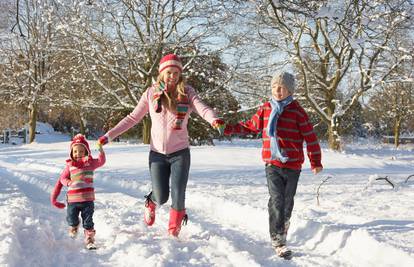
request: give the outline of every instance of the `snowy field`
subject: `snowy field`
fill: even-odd
[[[264,173],[264,166],[260,159],[260,142],[236,140],[232,142],[217,142],[216,146],[191,147],[192,161],[186,201],[189,222],[183,229],[179,239],[168,237],[167,230],[169,204],[158,208],[155,225],[149,229],[143,222],[144,195],[150,191],[150,182],[148,169],[148,146],[138,144],[112,143],[106,146],[107,162],[105,166],[97,170],[95,175],[96,197],[96,209],[94,217],[97,239],[98,251],[84,250],[81,234],[76,241],[69,238],[65,219],[66,211],[51,207],[48,197],[68,157],[69,137],[51,133],[38,135],[35,143],[28,145],[0,145],[0,266],[238,266],[399,266],[414,266],[414,177],[405,182],[406,178],[414,173],[414,147],[405,146],[397,150],[391,147],[366,144],[348,145],[345,153],[338,153],[323,149],[324,172],[316,176],[312,174],[306,161],[298,187],[288,240],[288,244],[294,250],[294,258],[289,261],[278,258],[270,246],[268,234],[267,207],[268,196]],[[396,184],[394,189],[385,181],[374,178],[388,176]],[[317,205],[316,192],[319,185],[328,176],[332,177],[320,187],[319,206]],[[95,149],[95,142],[91,140],[90,146]],[[58,199],[63,202],[65,192]],[[93,149],[93,154],[97,157],[97,150]]]

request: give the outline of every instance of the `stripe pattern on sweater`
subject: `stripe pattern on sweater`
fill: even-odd
[[[71,183],[68,190],[67,195],[67,199],[69,203],[77,202],[94,201],[95,199],[95,194],[94,190],[93,181],[94,169],[87,166],[80,168],[73,166],[69,167]]]
[[[311,164],[312,169],[316,167],[322,167],[321,160],[321,149],[316,135],[310,122],[307,114],[297,101],[295,100],[288,105],[280,116],[277,125],[277,133],[280,150],[287,155],[289,159],[286,163],[271,159],[270,143],[270,139],[266,131],[268,124],[269,117],[271,113],[271,106],[269,102],[265,102],[256,113],[249,121],[226,127],[225,134],[241,134],[262,133],[262,158],[264,162],[269,163],[282,168],[296,169],[300,170],[304,161],[303,142],[306,141],[306,146],[307,154]]]

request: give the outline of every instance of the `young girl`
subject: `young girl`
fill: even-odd
[[[101,146],[99,146],[99,154],[98,159],[92,159],[91,152],[88,143],[83,135],[79,134],[73,138],[70,147],[70,158],[66,162],[66,166],[56,184],[51,196],[51,201],[53,205],[59,208],[64,208],[65,205],[56,201],[57,198],[63,185],[69,187],[67,194],[67,200],[68,204],[67,211],[67,221],[69,225],[69,234],[73,239],[77,236],[79,225],[79,214],[81,215],[85,238],[85,245],[87,249],[96,249],[95,243],[95,232],[93,218],[95,197],[93,183],[93,171],[105,164],[105,154]]]
[[[279,257],[291,257],[291,252],[286,245],[286,237],[289,226],[289,221],[293,209],[294,199],[302,165],[304,161],[303,142],[306,141],[307,145],[306,149],[311,165],[311,169],[315,175],[322,170],[321,157],[321,152],[318,140],[309,121],[306,113],[297,101],[292,98],[295,87],[295,80],[293,74],[282,72],[275,75],[271,82],[272,97],[260,107],[255,115],[249,121],[235,125],[226,125],[225,135],[236,134],[262,133],[263,146],[262,151],[262,159],[266,163],[265,167],[268,189],[270,196],[268,204],[269,220],[269,229],[272,245]]]
[[[149,112],[152,122],[149,161],[149,166],[152,183],[152,192],[146,196],[144,215],[144,221],[149,226],[155,222],[155,209],[157,204],[161,205],[167,202],[170,190],[169,185],[171,181],[171,197],[172,201],[168,229],[170,235],[177,237],[180,233],[182,221],[187,219],[185,208],[185,194],[189,174],[190,160],[189,139],[187,125],[190,113],[194,111],[222,133],[224,128],[224,122],[217,117],[211,108],[202,103],[193,88],[185,84],[182,75],[182,62],[176,54],[170,54],[163,57],[160,62],[159,73],[156,83],[144,92],[134,110],[103,136],[98,139],[101,144],[105,144],[140,122],[145,115]]]

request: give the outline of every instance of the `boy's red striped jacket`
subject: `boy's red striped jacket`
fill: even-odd
[[[286,168],[300,170],[304,161],[303,142],[306,141],[306,150],[313,170],[316,167],[322,167],[321,160],[321,149],[316,135],[305,111],[296,100],[287,105],[279,118],[277,124],[277,134],[279,147],[283,155],[287,155],[289,159],[285,164],[277,160],[271,160],[270,141],[267,131],[268,120],[271,113],[271,106],[270,102],[266,102],[261,106],[253,117],[249,121],[242,123],[242,122],[235,125],[227,125],[225,131],[225,135],[236,134],[241,134],[262,133],[262,157],[263,161],[282,168]]]

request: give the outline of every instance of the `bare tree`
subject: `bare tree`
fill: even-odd
[[[74,1],[65,6],[66,11],[61,19],[60,28],[74,42],[67,46],[67,51],[76,54],[98,87],[101,93],[94,103],[97,107],[108,107],[114,109],[131,109],[135,107],[141,95],[154,81],[158,73],[157,67],[160,59],[166,52],[174,52],[179,54],[186,64],[185,69],[190,67],[194,58],[200,53],[205,54],[203,48],[216,27],[218,19],[214,20],[208,16],[217,5],[191,0],[182,1],[170,0],[122,0],[118,1],[103,0],[95,1],[90,5],[85,5],[85,1]],[[144,118],[143,137],[144,142],[149,142],[150,121]]]
[[[371,97],[368,103],[368,107],[369,113],[374,113],[375,115],[371,116],[376,122],[380,122],[385,131],[389,134],[391,133],[394,137],[394,143],[397,148],[400,143],[400,136],[402,132],[409,132],[411,120],[414,114],[414,57],[406,57],[406,60],[392,71],[389,76],[388,83],[383,83],[370,94]],[[394,62],[399,58],[404,57],[407,53],[413,55],[414,51],[413,44],[414,38],[408,30],[395,35],[390,45],[393,53],[388,54],[384,61],[388,59],[389,61]]]
[[[27,108],[29,115],[29,142],[34,142],[38,106],[46,101],[45,92],[51,79],[60,72],[60,68],[51,68],[59,64],[53,64],[54,58],[54,41],[56,37],[54,30],[54,21],[53,21],[55,9],[53,8],[52,1],[47,1],[21,0],[18,5],[19,9],[12,11],[19,19],[17,23],[20,28],[19,32],[11,31],[2,44],[1,49],[5,59],[4,70],[2,73],[2,88],[4,88],[2,94],[16,104],[23,105]]]
[[[369,105],[370,112],[374,113],[375,120],[380,123],[386,132],[391,133],[394,137],[394,143],[397,148],[400,143],[400,137],[402,130],[408,128],[409,119],[414,115],[414,91],[413,82],[395,82],[388,85],[380,91],[373,95],[370,100]]]
[[[371,89],[386,81],[392,71],[408,57],[408,53],[391,61],[384,61],[385,55],[391,51],[388,46],[392,38],[399,28],[409,27],[413,8],[408,1],[340,1],[336,2],[326,1],[279,1],[263,0],[251,2],[256,8],[258,16],[254,20],[250,19],[250,29],[256,29],[257,35],[254,31],[249,33],[256,39],[255,45],[260,48],[264,46],[266,53],[261,53],[262,57],[279,64],[279,68],[283,67],[287,59],[290,63],[291,68],[296,69],[300,80],[300,85],[303,89],[303,95],[328,128],[329,147],[336,150],[341,148],[341,117],[348,113],[362,95]],[[263,74],[270,70],[274,71],[273,65],[262,58]]]

